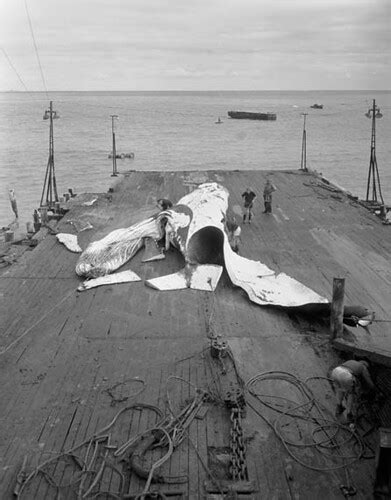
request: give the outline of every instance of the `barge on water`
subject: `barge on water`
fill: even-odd
[[[228,111],[228,116],[235,119],[246,119],[257,120],[274,121],[278,118],[277,117],[275,113],[266,112],[268,113],[247,112],[243,111]]]

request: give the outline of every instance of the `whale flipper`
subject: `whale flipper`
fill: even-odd
[[[210,291],[214,291],[219,281],[223,270],[222,266],[216,265],[206,265],[187,266],[179,271],[175,273],[152,279],[145,281],[146,285],[161,291],[173,290],[177,290],[189,288],[196,290]]]
[[[329,304],[329,301],[302,283],[284,273],[277,273],[261,262],[248,259],[239,255],[232,251],[227,238],[225,238],[224,247],[224,254],[225,266],[232,282],[243,289],[248,295],[251,301],[260,305],[270,305],[286,307],[300,307],[311,304]]]
[[[130,270],[125,271],[90,279],[85,281],[78,287],[78,291],[82,291],[104,285],[108,285],[138,281],[141,281],[141,278],[134,272]]]

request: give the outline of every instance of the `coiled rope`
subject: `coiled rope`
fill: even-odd
[[[315,397],[309,386],[291,373],[280,371],[270,371],[255,375],[247,381],[246,386],[249,393],[264,406],[279,414],[274,421],[258,410],[249,400],[248,405],[271,427],[292,459],[304,467],[317,471],[328,471],[346,468],[356,462],[363,456],[365,446],[362,440],[355,430],[337,421],[332,417],[326,416],[326,411]],[[302,402],[298,402],[284,397],[267,394],[261,394],[258,390],[259,385],[268,381],[278,381],[286,383],[299,392]],[[312,441],[306,443],[289,439],[284,432],[283,428],[288,426],[287,420],[301,420],[313,427],[310,437]],[[291,448],[311,448],[317,451],[327,459],[331,458],[341,460],[343,464],[318,466],[305,462]],[[353,448],[358,448],[357,453],[349,454],[342,454],[341,447],[350,443]],[[342,442],[337,440],[341,433],[346,433],[347,437]]]

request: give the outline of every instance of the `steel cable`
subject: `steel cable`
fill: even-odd
[[[40,72],[47,99],[49,99],[48,92],[45,80],[41,63],[37,46],[35,38],[32,24],[29,12],[27,5],[27,1],[25,0],[24,0],[25,8],[27,15],[28,20],[31,34],[37,59]]]

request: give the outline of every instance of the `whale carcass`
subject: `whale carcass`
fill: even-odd
[[[215,290],[224,266],[232,282],[246,291],[251,301],[261,305],[270,305],[286,307],[297,307],[314,304],[329,304],[328,300],[298,281],[284,273],[277,273],[261,262],[248,259],[235,253],[231,248],[225,226],[229,194],[226,188],[217,183],[205,183],[180,199],[176,205],[126,229],[121,229],[114,231],[101,240],[91,243],[81,255],[76,266],[76,274],[92,279],[110,274],[131,259],[149,237],[156,241],[164,237],[181,252],[185,260],[185,267],[176,273],[147,280],[146,284],[158,290],[169,290],[189,288],[204,290]]]

